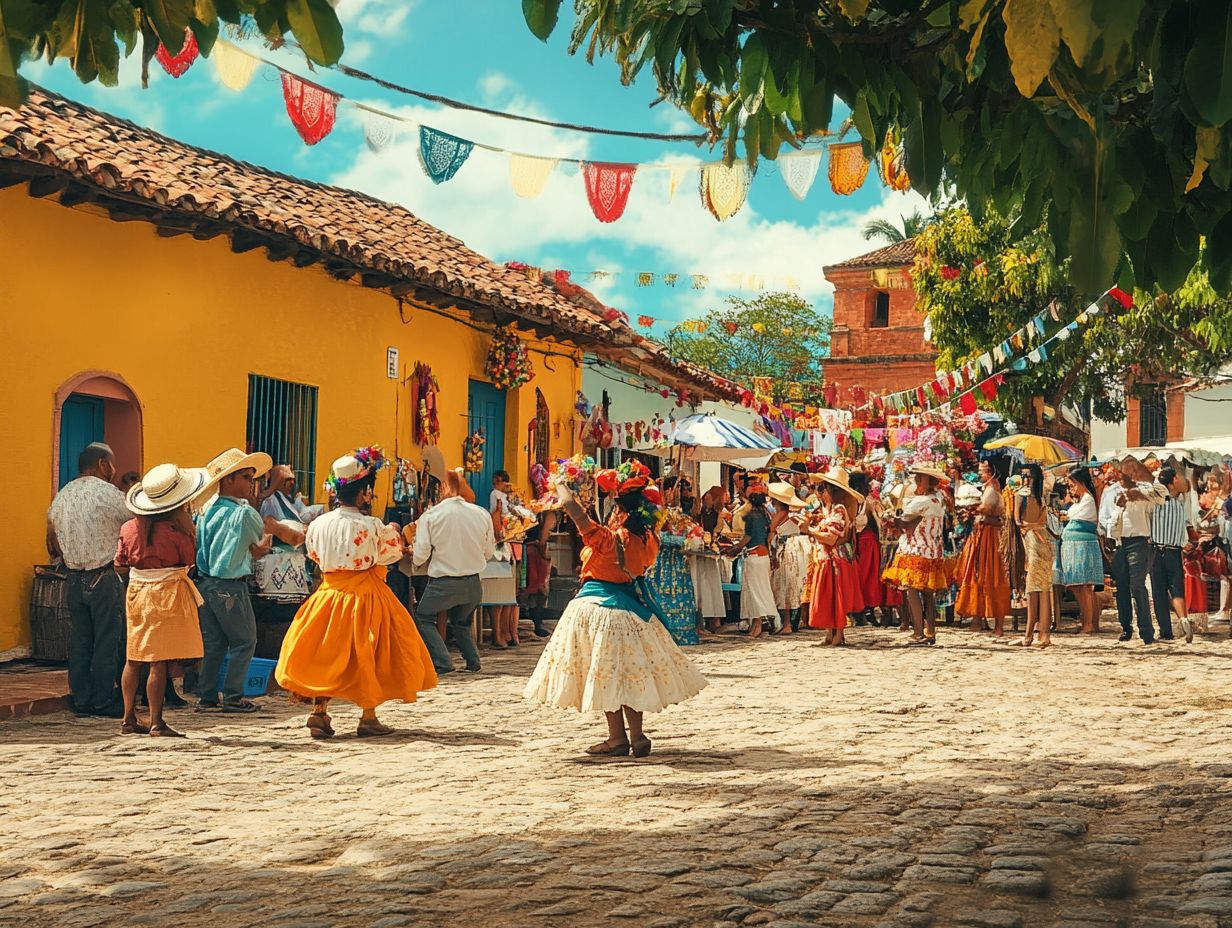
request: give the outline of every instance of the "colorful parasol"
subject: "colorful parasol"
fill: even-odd
[[[1043,465],[1053,465],[1081,460],[1082,453],[1068,442],[1046,436],[1027,434],[1015,434],[996,439],[984,445],[985,451],[1003,450],[1019,461],[1031,462]]]

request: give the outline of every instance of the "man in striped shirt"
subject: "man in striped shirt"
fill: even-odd
[[[1190,521],[1182,491],[1184,484],[1174,468],[1165,466],[1158,472],[1157,482],[1166,492],[1162,502],[1151,510],[1151,539],[1153,558],[1150,574],[1155,616],[1161,641],[1174,640],[1170,609],[1174,609],[1179,619],[1180,628],[1187,642],[1193,641],[1193,628],[1186,609],[1182,549],[1190,543],[1189,531]]]

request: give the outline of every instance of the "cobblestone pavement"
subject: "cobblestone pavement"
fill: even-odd
[[[523,704],[518,695],[539,648],[487,657],[483,675],[453,675],[415,706],[387,706],[384,719],[403,730],[390,740],[357,740],[351,733],[358,711],[342,706],[335,714],[338,739],[310,743],[295,707],[271,697],[260,716],[234,717],[177,712],[171,718],[193,736],[183,743],[114,735],[116,724],[54,715],[0,724],[0,924],[22,926],[366,926],[717,926],[903,926],[1232,927],[1232,753],[1229,736],[1232,643],[1221,636],[1153,648],[1063,636],[1044,653],[945,629],[935,649],[904,648],[898,632],[855,628],[848,649],[821,649],[814,634],[757,642],[726,640],[691,650],[713,684],[696,699],[652,719],[655,753],[645,760],[585,758],[580,749],[603,736],[598,721]]]

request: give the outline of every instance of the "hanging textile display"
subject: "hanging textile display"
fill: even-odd
[[[794,198],[801,202],[805,199],[815,180],[821,159],[821,151],[813,151],[782,155],[777,162],[787,188]]]
[[[863,185],[868,171],[869,163],[863,154],[862,142],[849,142],[829,145],[830,161],[828,174],[832,189],[838,195],[851,195]]]
[[[171,77],[177,78],[184,74],[199,56],[199,49],[196,39],[191,30],[185,29],[185,39],[180,51],[174,55],[160,42],[155,54],[159,63]]]
[[[512,188],[517,196],[524,199],[535,199],[541,194],[548,180],[556,168],[559,160],[512,153],[509,159],[509,171]]]
[[[469,157],[473,149],[473,143],[421,124],[419,131],[420,140],[419,161],[425,173],[433,183],[438,185],[451,180]]]
[[[703,164],[700,175],[699,188],[702,203],[719,222],[724,221],[737,213],[745,203],[753,174],[745,162],[736,162],[730,165],[720,162]]]
[[[516,389],[533,379],[534,372],[529,350],[524,342],[511,329],[501,329],[494,334],[492,344],[487,355],[486,372],[497,389],[504,390]]]
[[[281,79],[286,110],[299,135],[306,144],[315,145],[334,128],[338,97],[325,89],[283,71]]]
[[[226,87],[237,92],[245,89],[250,82],[259,62],[256,58],[242,52],[229,42],[220,38],[215,43],[210,56],[219,79]]]
[[[885,143],[879,155],[878,162],[879,173],[882,181],[886,186],[896,191],[902,192],[908,190],[911,182],[906,170],[905,155],[897,130],[892,130],[886,137]]]
[[[588,200],[595,216],[600,222],[609,223],[618,220],[625,210],[637,168],[635,164],[585,162],[583,166],[583,176]]]
[[[415,415],[413,433],[414,441],[421,446],[435,445],[440,438],[440,428],[438,410],[439,383],[429,366],[421,362],[416,364],[413,377]]]
[[[483,448],[486,441],[482,428],[478,428],[471,432],[464,442],[463,455],[463,465],[465,472],[477,474],[482,472],[484,465],[484,455]]]
[[[396,139],[398,132],[398,124],[381,114],[363,109],[361,117],[365,143],[371,152],[378,153],[384,150]]]
[[[681,182],[690,171],[695,170],[694,166],[676,164],[669,167],[668,190],[668,203],[672,201]]]

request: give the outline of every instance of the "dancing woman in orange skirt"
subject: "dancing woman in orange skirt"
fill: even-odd
[[[1004,508],[999,477],[989,461],[979,463],[979,477],[984,487],[972,536],[967,541],[960,556],[957,569],[959,589],[955,610],[958,615],[972,617],[972,631],[989,631],[985,619],[993,619],[992,634],[998,637],[1004,636],[1004,622],[1010,608],[1010,592],[1007,573],[1002,559],[1000,537],[1004,515]]]
[[[850,536],[854,515],[863,499],[850,489],[848,474],[841,468],[836,466],[820,476],[818,492],[821,503],[819,523],[811,530],[817,546],[809,619],[810,626],[827,630],[825,645],[841,646],[846,644],[845,635],[849,612],[853,611],[854,566],[842,556],[837,547]]]
[[[284,640],[274,678],[285,690],[315,703],[306,724],[313,738],[327,738],[335,734],[327,711],[330,699],[347,699],[363,710],[356,734],[362,737],[388,735],[394,731],[379,721],[374,708],[392,698],[414,703],[418,693],[436,686],[437,677],[429,654],[408,612],[385,582],[386,565],[399,561],[403,553],[400,530],[361,512],[371,502],[376,474],[386,461],[375,446],[338,459],[333,465],[329,485],[341,504],[338,509],[314,520],[306,531],[306,551],[324,572],[321,585],[300,608]]]

